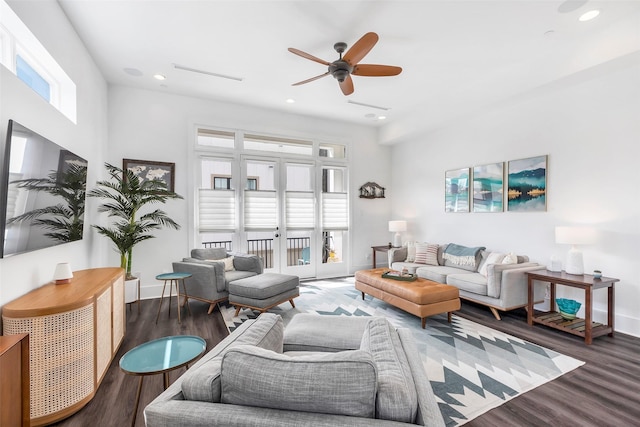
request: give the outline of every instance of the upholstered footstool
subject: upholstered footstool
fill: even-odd
[[[293,299],[299,296],[299,277],[297,276],[272,273],[265,273],[233,281],[229,283],[229,303],[236,307],[235,317],[237,316],[241,308],[251,308],[263,312],[288,300],[295,309],[295,305]]]

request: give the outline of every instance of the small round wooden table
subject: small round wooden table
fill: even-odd
[[[169,307],[168,316],[170,317],[171,304],[172,290],[175,283],[176,294],[178,317],[178,323],[181,323],[180,312],[180,282],[182,282],[182,286],[184,291],[185,303],[190,314],[191,313],[188,301],[188,295],[185,284],[185,279],[193,276],[189,273],[179,273],[173,272],[171,273],[164,273],[156,276],[156,280],[163,280],[164,284],[162,294],[156,319],[156,325],[158,320],[166,288],[167,282],[170,284]]]
[[[169,380],[168,373],[173,370],[188,365],[204,353],[206,346],[205,340],[196,336],[182,335],[184,336],[168,336],[144,343],[130,350],[121,357],[119,364],[121,370],[130,375],[140,376],[131,426],[135,426],[136,419],[144,376],[163,373],[164,379],[164,390],[169,386]]]

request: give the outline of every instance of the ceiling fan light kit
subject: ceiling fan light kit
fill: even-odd
[[[307,53],[294,48],[288,48],[290,52],[302,57],[327,66],[329,70],[323,74],[292,84],[295,86],[308,83],[330,74],[337,80],[344,95],[351,95],[354,91],[354,87],[351,75],[368,76],[376,77],[383,76],[393,76],[402,73],[402,67],[385,65],[369,64],[358,64],[375,45],[379,39],[377,33],[369,32],[360,38],[349,50],[344,53],[347,47],[347,43],[339,42],[334,44],[334,48],[339,55],[339,59],[330,63]]]

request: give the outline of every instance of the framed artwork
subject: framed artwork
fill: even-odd
[[[473,167],[473,212],[503,212],[504,184],[504,162],[500,162]]]
[[[79,166],[87,167],[87,161],[79,156],[67,150],[64,149],[59,152],[58,169],[58,174],[62,174],[67,172],[69,170],[69,166],[72,164]]]
[[[509,161],[508,164],[508,192],[507,211],[534,212],[546,211],[546,187],[547,165],[547,155]]]
[[[470,168],[464,168],[445,172],[445,212],[469,212],[469,178]]]
[[[160,162],[141,160],[123,159],[123,170],[130,170],[137,176],[144,181],[158,179],[166,183],[168,191],[174,191],[175,171],[175,163]]]

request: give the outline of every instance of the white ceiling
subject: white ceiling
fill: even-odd
[[[421,126],[434,128],[463,114],[469,114],[496,103],[511,99],[580,72],[631,55],[637,59],[640,48],[640,1],[528,0],[314,1],[124,0],[58,0],[66,14],[109,83],[257,106],[375,126],[407,123],[411,120]],[[379,34],[380,41],[361,62],[402,66],[404,72],[394,77],[353,77],[355,92],[347,98],[342,94],[336,81],[330,76],[296,87],[291,84],[324,73],[326,66],[289,53],[286,48],[294,47],[330,62],[339,56],[333,49],[334,42],[345,41],[349,46],[369,31]],[[173,64],[243,78],[238,81],[175,69]],[[588,22],[578,22],[578,16],[593,8],[602,11],[597,18]],[[347,100],[389,108],[388,111],[351,104]],[[142,76],[131,76],[124,69],[138,69]],[[162,83],[151,76],[161,73],[168,78]],[[388,116],[384,122],[370,117],[381,114]],[[285,103],[288,97],[296,101],[292,104]]]

